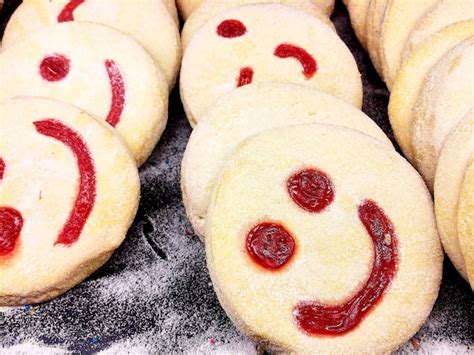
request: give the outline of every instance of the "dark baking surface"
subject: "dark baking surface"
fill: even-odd
[[[191,129],[185,117],[176,88],[171,95],[169,123],[165,133],[149,160],[140,170],[142,197],[138,214],[124,243],[107,264],[78,286],[65,294],[47,303],[16,308],[0,308],[0,350],[26,352],[70,351],[87,353],[105,350],[112,353],[151,353],[202,353],[206,352],[251,353],[256,351],[255,346],[235,329],[220,306],[212,287],[205,263],[204,246],[194,234],[185,214],[179,186],[180,163]],[[399,352],[444,353],[473,353],[473,318],[472,295],[469,287],[456,272],[449,260],[445,259],[443,279],[439,297],[428,320],[412,341],[406,344]],[[393,141],[393,137],[387,117],[388,91],[377,75],[367,56],[354,36],[345,7],[338,2],[333,19],[339,34],[353,52],[361,71],[364,85],[364,111],[380,125]],[[1,16],[3,25],[18,2],[8,0]]]

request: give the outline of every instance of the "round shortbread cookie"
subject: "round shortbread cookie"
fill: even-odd
[[[185,52],[182,65],[180,81],[181,98],[188,118],[193,126],[218,98],[240,86],[263,81],[286,82],[309,85],[343,98],[360,108],[362,101],[362,88],[360,74],[352,54],[333,30],[323,22],[300,10],[280,4],[259,4],[244,6],[227,10],[214,17],[196,33]]]
[[[390,90],[402,64],[402,55],[405,44],[410,34],[411,30],[415,27],[417,22],[432,8],[441,0],[389,0],[387,4],[384,21],[381,28],[381,32],[379,42],[379,51],[380,61],[382,68],[384,80]]]
[[[359,110],[342,100],[314,88],[291,84],[260,83],[240,88],[223,97],[209,110],[196,127],[190,138],[182,161],[181,184],[184,204],[191,223],[199,236],[204,237],[206,217],[212,191],[216,183],[218,176],[230,154],[241,141],[250,136],[269,129],[291,125],[313,123],[326,123],[343,126],[363,132],[376,138],[388,146],[392,146],[390,141],[380,128],[367,116]]]
[[[412,127],[412,142],[415,164],[430,188],[432,188],[439,155],[444,142],[451,131],[457,126],[460,121],[473,106],[473,93],[472,84],[474,80],[474,38],[470,38],[461,43],[445,55],[431,70],[426,79],[414,109],[414,119]]]
[[[418,46],[437,32],[454,23],[468,20],[474,18],[474,0],[441,0],[438,4],[421,18],[411,32],[405,45],[402,57],[402,61],[405,61]]]
[[[206,2],[210,4],[212,3],[216,6],[220,6],[228,1],[216,0],[175,0],[179,8],[181,16],[186,20],[190,17],[192,13],[199,8],[202,4]],[[311,2],[318,6],[323,12],[326,16],[330,16],[334,10],[335,0],[311,0]],[[295,3],[302,1],[296,0],[289,0]],[[252,3],[259,3],[260,1],[256,0]],[[281,2],[281,0],[274,0],[274,2]]]
[[[458,233],[458,204],[467,165],[474,155],[474,112],[470,111],[465,117],[454,131],[450,134],[445,143],[439,157],[434,186],[434,193],[436,217],[439,232],[444,249],[452,262],[461,275],[467,280],[467,274],[461,250],[459,246]]]
[[[138,173],[134,160],[118,135],[109,127],[73,106],[47,99],[35,98],[18,98],[4,101],[0,108],[0,305],[18,305],[41,302],[57,296],[78,284],[105,263],[124,239],[137,211],[140,187]]]
[[[267,3],[280,3],[297,8],[311,14],[328,25],[334,30],[336,29],[330,20],[312,0],[230,0],[217,2],[214,0],[204,0],[202,4],[195,10],[185,23],[181,34],[182,46],[185,49],[197,31],[203,26],[213,17],[221,12],[231,8],[248,4]]]
[[[387,6],[388,0],[370,0],[368,7],[368,12],[366,18],[366,26],[367,46],[367,50],[373,64],[380,77],[383,77],[382,67],[381,62],[379,50],[379,43],[381,34],[381,30],[383,22],[385,15],[385,10]]]
[[[181,59],[181,48],[179,31],[162,0],[89,0],[85,1],[81,0],[25,0],[17,9],[8,23],[3,40],[3,44],[5,48],[17,42],[26,35],[34,33],[48,26],[62,22],[74,21],[83,22],[93,22],[107,25],[135,38],[142,46],[146,48],[163,71],[166,77],[169,87],[172,88],[176,80]]]
[[[210,207],[206,238],[206,254],[211,277],[218,296],[228,315],[244,332],[268,345],[271,350],[282,350],[297,353],[357,353],[387,353],[394,350],[413,336],[429,315],[438,292],[441,277],[443,256],[437,234],[430,195],[418,173],[393,150],[366,135],[340,127],[325,125],[301,125],[267,131],[246,140],[238,148],[222,173]]]
[[[4,51],[0,56],[0,102],[5,98],[17,96],[38,96],[51,98],[70,103],[106,121],[117,129],[126,142],[139,165],[145,161],[155,146],[165,127],[167,119],[168,93],[166,81],[162,73],[149,54],[132,38],[104,25],[76,22],[68,22],[51,26],[29,36]]]
[[[460,248],[463,256],[469,281],[472,289],[474,290],[474,160],[472,160],[467,168],[465,173],[463,185],[460,196],[458,210],[458,221],[457,225],[458,229],[458,236]]]
[[[357,37],[364,48],[367,49],[367,21],[368,11],[370,0],[346,0],[346,4],[350,17],[351,23]]]
[[[413,111],[421,89],[427,75],[431,69],[447,52],[466,39],[474,35],[474,20],[470,20],[451,25],[445,28],[431,37],[422,44],[403,65],[392,88],[388,109],[390,121],[397,141],[407,158],[413,162],[414,158],[411,137],[413,118]]]
[[[179,27],[179,20],[177,7],[175,1],[176,0],[161,0],[166,7],[168,11],[172,17],[176,25]]]

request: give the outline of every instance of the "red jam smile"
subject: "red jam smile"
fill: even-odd
[[[292,175],[287,181],[287,189],[290,196],[297,205],[308,212],[317,213],[321,212],[331,204],[334,199],[335,192],[330,178],[323,172],[313,168],[309,168],[298,172]]]
[[[65,56],[61,54],[55,54],[46,57],[42,60],[39,67],[42,78],[48,81],[53,82],[59,81],[63,79],[68,75],[70,68],[70,60]]]
[[[295,243],[294,239],[288,231],[281,225],[276,223],[265,222],[257,225],[251,229],[246,238],[246,248],[249,255],[254,262],[266,269],[272,270],[276,270],[284,266],[291,258],[294,253],[295,247]]]
[[[105,65],[108,75],[111,87],[112,97],[111,105],[110,110],[107,116],[106,121],[114,128],[119,122],[124,108],[125,102],[125,86],[123,78],[121,73],[115,61],[111,60],[106,60]]]
[[[374,258],[370,276],[360,291],[343,304],[331,306],[312,301],[302,302],[294,308],[293,315],[298,327],[304,332],[310,335],[322,335],[337,336],[348,332],[355,328],[382,298],[384,293],[389,287],[396,273],[398,260],[398,248],[396,234],[392,223],[381,208],[373,200],[366,200],[358,208],[359,218],[373,242],[374,250]]]
[[[237,87],[240,87],[251,83],[253,78],[253,74],[254,72],[252,68],[250,67],[245,67],[240,70],[239,76],[237,79]]]
[[[78,7],[86,1],[84,0],[70,0],[65,6],[57,18],[58,22],[65,22],[74,21],[74,18],[73,13],[76,9]]]
[[[78,240],[86,222],[92,210],[95,203],[96,193],[96,176],[94,164],[87,146],[79,134],[59,121],[54,119],[45,119],[45,120],[34,122],[34,125],[38,133],[55,139],[66,145],[72,151],[75,156],[79,172],[79,185],[78,192],[73,207],[67,220],[58,236],[55,244],[71,245]]]
[[[302,48],[295,45],[289,44],[279,44],[274,51],[274,55],[280,58],[294,58],[300,62],[303,68],[303,73],[306,79],[311,79],[314,75],[318,69],[316,60],[314,59],[312,55]]]
[[[233,19],[228,19],[230,20],[225,20],[218,25],[217,30],[217,34],[222,37],[227,38],[233,38],[242,36],[245,34],[247,30],[245,26],[241,21]]]

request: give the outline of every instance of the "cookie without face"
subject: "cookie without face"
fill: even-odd
[[[439,154],[446,138],[449,134],[472,107],[474,99],[472,85],[474,78],[474,39],[472,38],[461,43],[449,52],[433,67],[428,75],[422,88],[414,110],[414,120],[412,128],[412,142],[414,150],[415,163],[430,188],[433,186],[434,177]]]
[[[333,30],[323,22],[304,12],[282,4],[259,4],[230,9],[214,17],[198,31],[187,48],[183,60],[180,81],[181,96],[186,113],[193,126],[218,98],[240,86],[263,81],[285,82],[310,85],[340,97],[360,107],[362,100],[362,88],[360,74],[352,54]]]
[[[127,144],[139,165],[145,161],[155,146],[165,127],[167,119],[168,93],[166,81],[162,73],[146,50],[130,37],[104,25],[76,22],[68,22],[54,25],[26,37],[16,44],[7,48],[0,56],[0,102],[6,98],[18,96],[34,96],[47,97],[72,104],[104,120],[117,129]]]
[[[435,33],[452,24],[474,18],[474,1],[470,0],[442,0],[421,18],[411,32],[406,42],[402,57],[403,61],[410,57],[411,53],[426,40],[431,37]]]
[[[293,84],[260,83],[240,88],[223,97],[212,107],[195,128],[188,143],[182,162],[181,175],[181,184],[184,203],[190,220],[196,232],[202,237],[204,237],[207,212],[212,192],[219,174],[233,150],[244,139],[266,130],[284,126],[313,123],[325,123],[343,126],[363,132],[376,138],[388,146],[392,146],[390,141],[379,127],[367,116],[359,110],[342,100],[313,88]]]
[[[421,89],[427,75],[431,69],[447,52],[466,39],[474,35],[474,20],[470,20],[451,25],[434,35],[422,44],[403,65],[392,88],[388,109],[391,125],[398,143],[406,156],[410,161],[414,162],[414,156],[411,137],[413,118],[413,111]]]
[[[471,110],[465,117],[454,131],[449,136],[445,142],[439,158],[436,174],[434,188],[435,207],[437,223],[439,232],[444,249],[458,271],[466,280],[468,279],[466,269],[458,239],[458,204],[466,169],[470,161],[474,156],[474,115]]]
[[[357,37],[364,48],[367,49],[367,23],[368,11],[370,0],[346,0],[345,2],[350,16],[351,24],[354,30]]]
[[[277,129],[254,136],[240,144],[222,173],[211,204],[206,237],[206,254],[211,277],[219,299],[230,318],[247,334],[267,345],[272,350],[284,350],[297,353],[324,353],[329,349],[335,353],[389,353],[412,337],[428,317],[438,292],[442,267],[442,251],[437,235],[430,194],[416,171],[392,149],[361,133],[340,127],[320,125],[303,125]]]
[[[385,14],[385,10],[387,6],[389,0],[370,0],[366,20],[367,42],[367,49],[371,60],[375,68],[379,75],[383,78],[382,65],[379,51],[380,47],[380,41],[382,26],[384,20]]]
[[[267,3],[280,3],[291,6],[311,14],[335,30],[334,26],[330,20],[312,0],[281,0],[277,1],[273,0],[228,0],[224,2],[212,0],[205,0],[192,14],[186,21],[181,34],[183,48],[186,48],[196,32],[203,26],[213,17],[221,12],[231,8],[248,4]]]
[[[128,150],[119,137],[111,128],[77,108],[51,100],[36,98],[20,98],[5,101],[0,107],[0,272],[0,305],[18,305],[42,302],[62,294],[82,281],[106,262],[114,251],[122,242],[137,210],[139,197],[139,178],[135,163]]]
[[[176,24],[161,0],[110,0],[106,1],[100,0],[53,0],[49,1],[39,0],[25,0],[17,9],[8,23],[3,40],[3,44],[5,48],[19,41],[23,36],[34,33],[48,26],[62,22],[74,21],[83,22],[93,22],[107,25],[135,38],[149,52],[165,74],[169,87],[173,87],[179,68],[181,57],[181,48],[179,32]]]

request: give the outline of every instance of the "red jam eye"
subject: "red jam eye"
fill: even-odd
[[[20,212],[12,208],[8,207],[0,207],[0,257],[5,256],[13,252],[20,235],[23,225],[23,218]]]
[[[217,34],[222,37],[227,38],[232,38],[239,37],[245,34],[247,30],[245,26],[241,21],[233,19],[228,19],[230,20],[225,20],[218,25],[217,30]]]
[[[5,172],[5,163],[3,159],[1,157],[0,160],[0,180],[2,180]]]
[[[303,68],[303,75],[308,79],[312,78],[316,72],[318,68],[317,63],[313,56],[304,49],[295,45],[291,44],[284,43],[277,46],[274,52],[274,55],[280,58],[293,58],[299,61]]]
[[[240,70],[239,76],[237,79],[237,87],[245,86],[246,85],[251,84],[253,77],[254,72],[252,68],[253,67],[245,67],[241,69]]]
[[[334,199],[335,194],[333,185],[329,177],[323,172],[313,168],[302,170],[292,175],[287,181],[287,189],[290,196],[297,205],[308,212],[317,213],[322,211],[330,205]]]
[[[66,56],[59,54],[56,54],[45,57],[41,62],[40,65],[40,74],[42,78],[48,81],[53,82],[59,81],[63,79],[68,75],[70,68],[70,60]]]
[[[251,229],[246,238],[246,249],[252,260],[265,269],[274,270],[281,268],[283,266],[289,261],[293,254],[295,249],[295,243],[294,239],[288,231],[282,226],[276,223],[265,222],[257,225]]]

